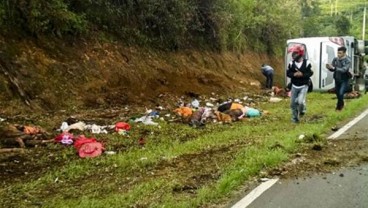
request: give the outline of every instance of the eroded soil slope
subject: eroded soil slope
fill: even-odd
[[[258,91],[264,79],[261,74],[259,68],[262,63],[269,63],[277,70],[276,83],[282,85],[283,67],[282,58],[273,57],[265,54],[249,53],[242,54],[210,52],[191,51],[168,52],[124,46],[122,43],[88,40],[49,40],[40,38],[35,40],[23,39],[12,39],[0,37],[0,87],[1,109],[0,114],[16,114],[26,112],[75,109],[76,108],[102,108],[127,105],[148,105],[157,104],[157,97],[192,95],[207,95],[213,93],[228,95],[235,92],[248,91]]]

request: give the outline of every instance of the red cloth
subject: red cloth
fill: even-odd
[[[101,143],[97,142],[91,142],[89,143],[84,143],[80,148],[78,152],[80,157],[83,158],[87,157],[91,158],[96,157],[102,154],[102,152],[104,149],[104,148]]]
[[[96,142],[98,141],[94,138],[87,138],[83,135],[81,135],[81,137],[80,135],[74,143],[74,147],[78,150],[80,149],[83,144],[88,143]]]
[[[86,157],[96,157],[102,154],[104,148],[102,144],[103,143],[97,142],[95,138],[87,138],[83,135],[80,135],[74,143],[74,147],[77,149],[79,156],[83,158]]]
[[[123,130],[129,131],[131,128],[131,127],[128,123],[122,122],[117,122],[115,125],[115,131],[117,132],[122,129]]]

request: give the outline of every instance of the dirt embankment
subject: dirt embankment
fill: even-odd
[[[228,52],[221,53],[191,50],[174,52],[154,51],[149,49],[129,47],[117,42],[108,42],[80,40],[67,41],[42,39],[33,40],[25,39],[12,39],[0,37],[0,57],[1,61],[0,86],[1,109],[0,114],[16,114],[39,110],[43,111],[64,110],[88,107],[95,108],[130,105],[149,105],[162,104],[157,101],[157,97],[192,95],[209,95],[213,93],[228,95],[235,92],[248,91],[258,91],[264,79],[260,72],[261,63],[267,63],[275,67],[276,73],[275,83],[282,84],[283,67],[282,58],[250,52],[239,54]]]

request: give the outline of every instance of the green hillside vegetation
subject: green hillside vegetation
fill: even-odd
[[[225,77],[232,87],[216,84],[218,88],[232,90],[237,87],[234,83],[249,83],[262,79],[255,70],[264,62],[272,64],[278,72],[276,78],[280,86],[283,82],[283,66],[281,57],[284,51],[285,41],[290,38],[301,37],[349,35],[361,37],[362,1],[338,1],[338,13],[330,14],[330,1],[296,0],[234,0],[230,1],[214,0],[195,1],[191,0],[92,0],[83,1],[73,0],[5,0],[0,2],[0,51],[1,67],[3,74],[0,78],[0,94],[5,106],[11,106],[8,101],[19,100],[19,93],[26,104],[38,99],[44,109],[59,109],[63,103],[73,103],[81,101],[82,105],[95,106],[103,104],[109,105],[113,102],[120,104],[130,102],[146,96],[144,86],[135,84],[139,81],[147,82],[147,87],[162,85],[165,89],[159,92],[190,88],[172,84],[180,81],[173,78],[162,78],[162,72],[169,72],[171,77],[183,77],[183,71],[189,76],[181,82],[186,83],[194,78],[199,77],[198,90],[209,86],[208,76],[213,78],[210,83],[217,83]],[[132,95],[122,95],[115,92],[127,92],[127,88]]]
[[[274,52],[279,50],[285,39],[298,36],[337,35],[341,31],[337,28],[334,32],[332,28],[341,27],[344,23],[346,28],[343,32],[349,33],[350,24],[356,27],[361,20],[362,13],[366,1],[301,0],[297,1],[289,0],[246,0],[228,1],[158,0],[97,0],[93,1],[59,0],[44,1],[40,0],[5,0],[0,3],[0,26],[2,35],[20,35],[24,37],[30,36],[34,37],[49,36],[60,38],[71,37],[78,38],[97,35],[108,40],[119,40],[129,44],[147,45],[169,50],[178,50],[190,47],[196,47],[220,50],[234,50],[238,51],[251,50]],[[297,23],[302,22],[302,28]],[[345,19],[342,23],[341,18]],[[327,27],[325,30],[319,30]],[[300,8],[300,12],[296,8]]]
[[[349,22],[350,27],[349,34],[361,39],[362,37],[362,31],[363,19],[364,7],[368,6],[368,1],[364,0],[354,0],[350,1],[344,0],[320,0],[320,10],[322,15],[331,17],[331,22],[333,22],[334,17],[339,16],[339,20],[335,20],[341,22],[341,18],[343,18],[345,22]]]
[[[66,37],[70,36],[77,37],[92,36],[97,31],[99,35],[109,39],[120,40],[130,44],[159,47],[163,49],[176,50],[191,47],[197,47],[221,50],[240,50],[251,49],[273,51],[281,45],[286,38],[297,35],[299,30],[289,30],[289,25],[297,25],[298,14],[291,9],[297,6],[297,2],[292,0],[260,1],[249,0],[233,1],[207,0],[203,1],[183,0],[99,0],[91,1],[63,0],[53,0],[49,1],[35,0],[26,1],[22,0],[5,0],[0,3],[0,26],[2,33],[10,34],[19,33],[24,35],[37,37],[44,36]]]

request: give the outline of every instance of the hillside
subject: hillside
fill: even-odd
[[[0,79],[1,115],[42,112],[73,109],[121,107],[129,105],[138,105],[147,107],[158,104],[165,105],[165,98],[173,98],[181,96],[198,95],[207,96],[213,93],[225,96],[242,92],[255,92],[261,90],[260,82],[265,81],[259,70],[261,63],[268,63],[276,68],[276,83],[281,84],[283,67],[282,58],[249,52],[242,54],[228,52],[222,53],[191,50],[172,52],[133,47],[129,47],[117,42],[106,42],[94,40],[74,41],[67,42],[56,39],[9,39],[1,36],[0,41],[1,74]]]
[[[270,57],[266,54],[283,54],[285,39],[299,35],[299,28],[289,32],[290,25],[296,25],[300,14],[288,12],[297,2],[290,0],[286,2],[279,0],[270,8],[265,1],[236,1],[232,2],[216,1],[133,1],[100,0],[92,1],[61,0],[37,1],[5,1],[0,3],[0,100],[1,114],[28,114],[37,112],[70,111],[87,108],[91,109],[117,107],[136,104],[140,106],[163,105],[177,97],[189,95],[208,95],[216,92],[227,97],[232,93],[260,90],[259,82],[264,80],[259,71],[260,65],[265,62],[275,67],[279,75],[277,81],[282,82],[282,59],[278,57]]]
[[[277,102],[270,102],[270,93],[261,87],[265,80],[260,70],[261,63],[267,63],[276,69],[274,85],[284,86],[284,53],[286,40],[295,37],[322,36],[337,36],[336,16],[322,15],[310,0],[239,1],[125,0],[96,0],[92,1],[56,0],[9,1],[0,2],[0,151],[1,207],[226,207],[257,184],[258,179],[278,177],[301,177],[313,172],[331,171],[341,166],[367,161],[367,143],[355,135],[349,140],[327,141],[327,136],[353,115],[365,109],[368,97],[347,100],[346,111],[335,111],[335,94],[313,92],[308,94],[308,111],[299,124],[290,123],[290,100],[276,98]],[[240,98],[242,103],[260,110],[260,115],[233,122],[213,116],[204,125],[188,125],[187,119],[174,114],[173,109],[181,102],[189,102],[198,97],[202,105],[209,100],[217,107],[217,103],[229,98]],[[99,143],[100,149],[79,145],[84,139]],[[81,159],[80,148],[87,153],[101,153],[99,157]],[[195,115],[202,111],[194,110]]]
[[[191,1],[86,1],[88,2],[56,0],[31,2],[17,1],[8,1],[0,3],[0,108],[0,116],[54,111],[119,107],[130,105],[146,106],[167,104],[180,96],[197,95],[207,96],[215,92],[227,98],[234,93],[260,90],[260,83],[264,78],[259,71],[261,63],[268,63],[276,69],[276,84],[282,85],[284,71],[282,55],[286,39],[304,36],[332,36],[350,29],[343,24],[337,29],[332,20],[337,18],[328,15],[330,1],[303,1],[300,14],[292,9],[299,3],[295,1],[275,1],[271,8],[266,1],[236,1],[232,2],[214,1],[195,2]],[[303,24],[297,24],[301,18],[308,18]],[[361,8],[361,1],[355,1],[354,5]],[[316,19],[321,13],[324,19]],[[339,1],[338,6],[347,4]],[[354,31],[358,31],[358,27],[353,27]]]

